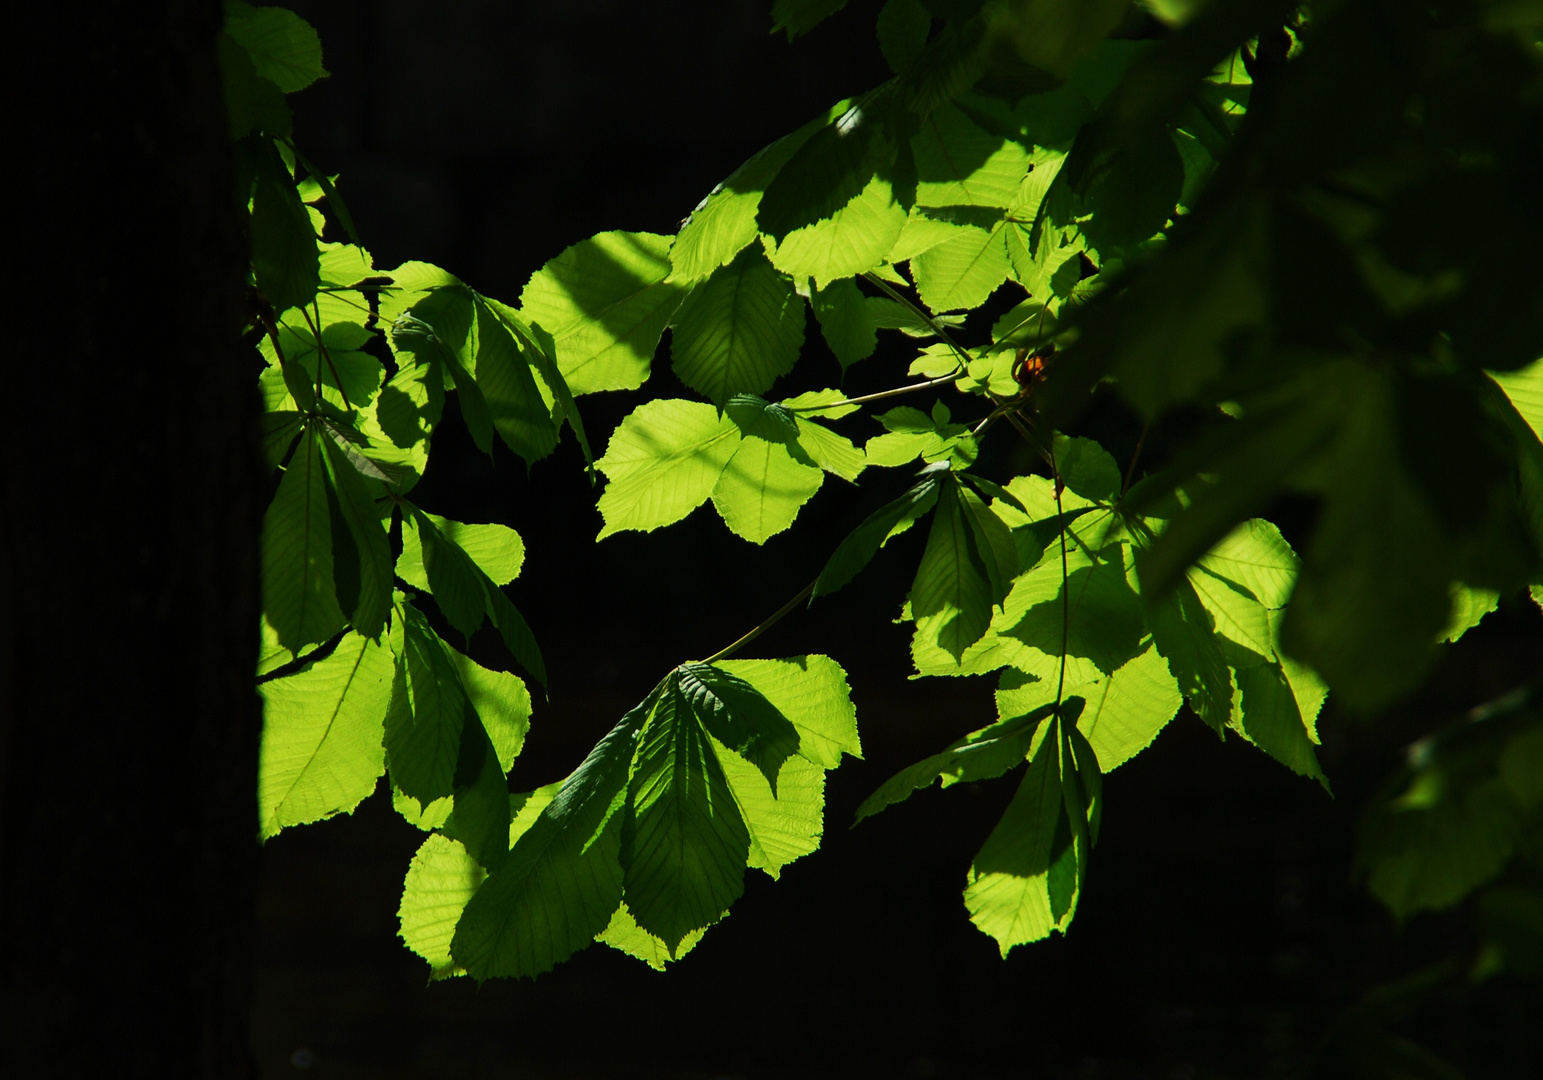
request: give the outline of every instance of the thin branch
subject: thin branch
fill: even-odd
[[[710,664],[727,657],[762,634],[791,612],[812,593],[819,579],[815,579],[802,589],[776,612],[753,629],[726,647],[715,653],[702,662]]]
[[[789,407],[789,411],[794,412],[810,411],[815,412],[826,410],[840,406],[860,404],[924,390],[937,386],[957,381],[959,373],[956,369],[954,373],[918,383],[838,401],[814,405]]]
[[[1121,491],[1120,500],[1122,502],[1131,485],[1136,465],[1140,458],[1145,441],[1151,426],[1150,418],[1144,423],[1131,459],[1126,471]]]

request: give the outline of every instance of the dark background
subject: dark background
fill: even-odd
[[[1221,745],[1186,708],[1144,755],[1109,777],[1103,833],[1071,936],[1016,950],[1006,962],[968,922],[960,897],[969,860],[1011,794],[1009,780],[923,793],[852,832],[845,828],[857,803],[890,773],[994,718],[991,679],[908,681],[907,627],[892,625],[922,538],[898,541],[854,587],[786,620],[753,647],[753,656],[827,652],[848,668],[867,755],[830,775],[825,847],[772,881],[754,872],[731,916],[665,975],[597,945],[537,981],[427,984],[427,968],[395,939],[400,880],[422,835],[398,818],[380,791],[352,816],[286,832],[263,849],[255,1039],[263,1076],[398,1077],[1267,1077],[1286,1076],[1317,1048],[1337,1012],[1374,985],[1466,948],[1461,919],[1424,917],[1400,932],[1349,880],[1354,826],[1368,795],[1412,738],[1536,674],[1543,656],[1543,617],[1525,601],[1509,603],[1450,651],[1419,698],[1377,720],[1340,717],[1330,705],[1320,724],[1334,799],[1237,740]],[[319,29],[331,77],[294,98],[297,141],[320,166],[338,172],[360,232],[382,268],[413,258],[440,264],[488,294],[514,303],[528,275],[568,245],[606,228],[668,233],[740,161],[831,104],[888,77],[871,32],[877,4],[861,2],[793,45],[770,35],[766,0],[648,4],[587,0],[555,4],[330,2],[293,5]],[[528,543],[527,570],[511,591],[543,643],[552,683],[510,781],[519,791],[558,779],[675,662],[712,653],[755,624],[811,578],[840,536],[904,482],[893,473],[867,477],[857,490],[831,479],[790,530],[758,549],[732,536],[709,509],[659,534],[624,534],[593,544],[601,522],[573,440],[530,472],[504,451],[480,457],[451,411],[415,499],[453,519],[511,523]],[[1500,979],[1442,992],[1402,1028],[1481,1078],[1543,1075],[1543,995]],[[810,322],[805,358],[777,394],[837,383],[840,371]],[[900,383],[909,354],[897,344],[849,372],[845,388],[861,392]],[[595,451],[643,393],[581,398]],[[1123,460],[1134,441],[1130,418],[1106,400],[1083,423]],[[1025,465],[1003,431],[985,445],[983,471],[1003,478]],[[688,397],[661,361],[646,394]],[[505,666],[497,641],[476,638],[472,650],[484,663]],[[1146,460],[1161,461],[1162,431]]]

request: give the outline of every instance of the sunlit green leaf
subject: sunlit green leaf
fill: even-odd
[[[390,648],[350,632],[327,657],[305,665],[297,672],[262,683],[259,688],[265,707],[258,777],[260,835],[265,839],[290,826],[317,821],[353,809],[373,791],[383,771],[383,726],[390,700],[395,664]]]
[[[633,389],[645,382],[660,335],[684,297],[685,288],[668,280],[671,237],[645,233],[604,232],[568,248],[531,277],[519,299],[524,316],[550,334],[555,344],[557,365],[574,395],[609,389]]]
[[[795,294],[792,283],[769,264],[758,247],[750,247],[694,289],[675,317],[671,349],[675,372],[687,386],[699,391],[720,406],[736,393],[762,394],[779,377],[792,369],[803,343],[804,314],[802,300]]]
[[[681,519],[708,499],[741,441],[740,431],[729,416],[721,416],[711,405],[679,400],[655,400],[639,406],[614,430],[604,456],[595,465],[608,479],[598,504],[605,523],[599,539],[628,528],[647,532]]]

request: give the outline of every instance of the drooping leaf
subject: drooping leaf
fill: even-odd
[[[804,306],[789,280],[770,265],[758,246],[751,246],[696,287],[675,318],[671,350],[675,372],[686,385],[702,393],[720,407],[734,394],[765,392],[777,378],[791,370],[803,344]]]
[[[938,753],[901,771],[885,783],[859,806],[853,824],[875,814],[939,780],[944,787],[963,781],[975,781],[997,777],[1023,763],[1044,736],[1047,720],[1056,708],[1052,700],[1025,714],[1008,718],[965,736]]]
[[[609,481],[598,503],[605,522],[599,539],[625,529],[648,531],[682,519],[711,495],[728,461],[740,444],[740,431],[728,416],[720,416],[711,405],[679,400],[655,400],[639,406],[613,432],[605,454],[595,464]]]
[[[635,389],[647,378],[652,357],[662,332],[684,297],[686,288],[667,279],[671,269],[668,255],[672,237],[646,233],[605,232],[569,247],[532,276],[519,300],[524,316],[550,334],[555,344],[557,366],[574,395],[610,389]]]
[[[383,726],[390,700],[395,664],[389,647],[350,632],[326,658],[309,663],[296,672],[259,685],[265,706],[258,775],[259,833],[266,840],[284,828],[350,812],[374,789],[383,769]]]
[[[814,598],[834,592],[849,582],[868,564],[891,533],[902,522],[914,521],[933,508],[937,501],[939,488],[948,466],[940,463],[923,469],[919,480],[906,494],[870,515],[839,545],[822,570],[812,594]]]
[[[333,535],[333,543],[350,543],[356,552],[357,600],[349,616],[353,628],[366,637],[377,638],[384,627],[391,602],[392,582],[390,547],[385,525],[360,473],[331,433],[318,433],[317,438],[323,449],[327,476],[335,495],[337,507],[346,526],[346,536]]]
[[[319,283],[319,260],[315,236],[304,204],[300,201],[295,185],[271,141],[258,138],[247,139],[256,174],[252,197],[251,229],[251,261],[257,287],[276,311],[305,306],[315,297]]]
[[[1074,910],[1074,889],[1071,899],[1066,896],[1068,862],[1075,882],[1078,856],[1063,796],[1058,738],[1050,737],[1042,740],[1010,805],[971,864],[964,896],[972,923],[996,940],[1004,958],[1014,946],[1044,939],[1057,930],[1064,931]]]
[[[478,301],[483,309],[493,314],[513,335],[521,352],[539,379],[538,390],[554,403],[554,423],[561,417],[571,425],[587,464],[593,458],[584,424],[571,390],[556,363],[556,345],[548,332],[527,324],[513,308],[489,297],[478,295]]]
[[[450,650],[411,604],[398,601],[390,639],[398,665],[397,685],[384,726],[386,761],[393,785],[422,804],[454,794],[469,706]]]
[[[483,582],[485,577],[464,549],[450,539],[423,513],[412,507],[404,516],[404,534],[410,526],[415,534],[421,553],[422,567],[429,590],[447,619],[463,635],[470,637],[482,624],[487,614],[488,598]]]
[[[308,429],[285,471],[275,495],[264,516],[261,544],[263,601],[266,618],[275,627],[281,645],[297,653],[303,645],[323,641],[342,627],[345,617],[338,603],[334,582],[332,524],[328,501],[326,467],[319,440]]]
[[[481,302],[476,305],[477,352],[475,381],[486,403],[492,425],[509,448],[530,464],[547,455],[557,445],[558,431],[537,386],[528,362],[506,325]]]
[[[928,645],[937,645],[957,659],[985,634],[991,623],[992,584],[985,565],[985,555],[979,549],[960,502],[959,487],[954,483],[945,483],[939,486],[936,508],[926,546],[910,594],[911,609],[916,619],[915,639]]]

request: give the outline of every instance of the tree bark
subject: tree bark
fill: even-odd
[[[257,546],[262,478],[256,439],[258,408],[250,351],[240,341],[245,253],[243,215],[232,195],[232,165],[215,46],[223,15],[218,0],[110,1],[87,5],[31,5],[10,73],[22,134],[8,170],[22,188],[10,203],[6,456],[0,535],[0,1020],[0,1073],[14,1077],[255,1076],[247,1035],[257,858],[254,780],[261,713],[252,685],[257,619]]]

